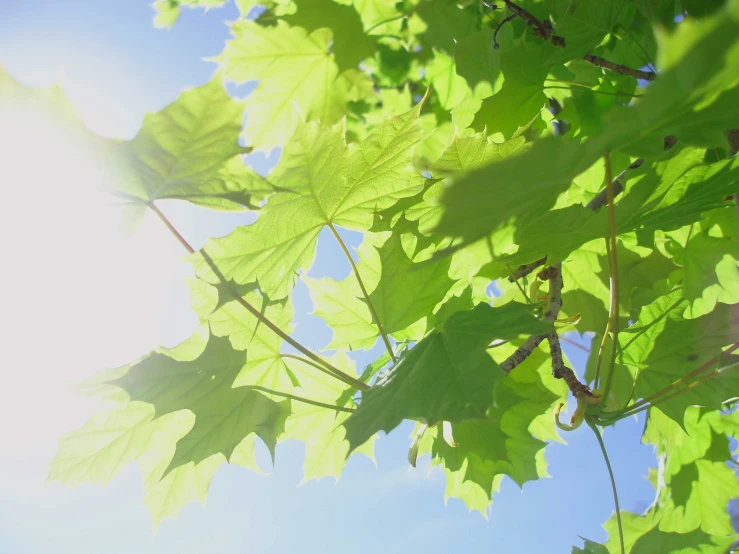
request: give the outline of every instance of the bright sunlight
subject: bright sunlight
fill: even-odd
[[[76,114],[61,99],[60,91],[50,88],[30,97],[7,96],[0,98],[0,147],[5,155],[0,171],[5,197],[5,212],[0,223],[5,240],[6,263],[2,278],[3,310],[14,339],[4,354],[10,382],[4,385],[10,392],[0,409],[13,437],[0,443],[4,454],[16,456],[21,464],[39,455],[48,460],[55,447],[56,438],[80,423],[89,414],[90,404],[69,385],[89,377],[96,369],[120,365],[143,354],[165,341],[167,319],[174,306],[170,291],[180,278],[185,265],[178,262],[182,252],[157,220],[147,216],[133,236],[123,236],[109,197],[98,193],[112,169],[101,165],[79,131]],[[22,391],[33,390],[41,410],[22,409],[29,399]],[[85,118],[105,116],[96,111]]]

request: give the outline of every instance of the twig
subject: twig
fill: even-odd
[[[565,336],[561,336],[560,339],[563,342],[565,342],[589,354],[591,350],[581,344],[578,343],[572,340]]]
[[[525,277],[546,263],[547,258],[546,256],[542,258],[531,263],[527,264],[521,266],[511,273],[508,279],[510,283]]]
[[[493,45],[494,49],[498,50],[500,46],[497,41],[497,37],[498,33],[504,24],[518,17],[518,14],[514,14],[503,19],[498,25],[495,30],[493,37]]]
[[[506,6],[514,15],[522,18],[534,30],[534,35],[547,41],[551,41],[556,47],[563,48],[567,45],[565,38],[554,34],[554,29],[549,21],[541,21],[528,11],[509,0],[504,0]],[[653,81],[656,77],[656,73],[649,71],[645,71],[631,68],[624,65],[611,62],[603,58],[589,53],[582,57],[585,61],[595,66],[620,74],[648,81]],[[512,19],[509,17],[502,21],[499,26]],[[497,42],[493,45],[497,48]],[[491,7],[488,3],[484,4]]]
[[[585,61],[593,65],[613,72],[643,80],[652,81],[656,78],[656,74],[650,71],[646,71],[630,68],[622,64],[617,64],[609,61],[601,57],[590,54],[586,54],[583,58]]]
[[[595,424],[589,420],[586,420],[588,424],[595,434],[608,470],[609,476],[610,478],[616,511],[617,523],[618,528],[621,554],[625,554],[625,547],[623,531],[617,489],[614,475],[606,449],[602,437]]]
[[[554,29],[549,21],[542,22],[534,16],[528,11],[509,0],[504,0],[506,7],[516,15],[525,20],[534,30],[534,35],[552,42],[556,47],[565,48],[565,38],[554,35]]]
[[[552,375],[557,379],[563,379],[566,383],[571,393],[578,399],[583,398],[589,403],[594,404],[597,400],[592,393],[587,385],[581,383],[571,368],[567,367],[564,361],[558,334],[555,330],[546,335],[550,348],[550,354],[552,361]]]
[[[561,264],[557,263],[550,267],[539,273],[538,278],[545,280],[549,279],[549,296],[547,310],[544,315],[544,319],[554,322],[557,318],[562,305],[561,292],[563,287],[561,272]],[[531,355],[531,354],[548,335],[544,335],[533,335],[528,338],[524,344],[520,347],[510,356],[500,364],[500,368],[507,374]]]

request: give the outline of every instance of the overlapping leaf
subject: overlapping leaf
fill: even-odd
[[[573,144],[554,138],[538,140],[525,153],[475,171],[460,179],[444,196],[445,215],[438,227],[437,232],[463,237],[469,241],[482,237],[505,224],[538,218],[552,207],[558,195],[565,190],[574,177],[589,167],[606,151],[620,149],[639,150],[640,154],[662,152],[663,136],[676,135],[684,142],[714,146],[723,143],[721,134],[727,126],[739,123],[739,91],[734,78],[739,68],[739,57],[733,53],[739,50],[739,14],[733,1],[722,14],[702,22],[702,26],[688,25],[673,36],[663,39],[663,47],[672,52],[677,51],[683,54],[663,63],[665,70],[634,107],[611,110],[606,120],[605,131],[582,144]],[[657,225],[657,215],[650,223]]]
[[[550,359],[541,351],[537,351],[505,379],[495,382],[494,403],[488,408],[485,419],[473,419],[451,424],[451,435],[455,441],[452,447],[437,429],[434,440],[427,441],[420,453],[432,452],[432,463],[443,465],[447,478],[447,495],[462,499],[469,508],[484,512],[503,475],[508,475],[520,485],[530,480],[535,480],[546,475],[546,464],[543,456],[544,440],[559,440],[549,413],[552,405],[565,391],[564,383],[551,377]],[[502,358],[513,352],[515,346],[504,345],[493,350]]]
[[[406,418],[431,423],[443,421],[460,422],[469,419],[485,419],[485,413],[491,403],[494,384],[503,374],[487,353],[486,347],[495,339],[515,338],[520,334],[537,334],[545,332],[550,327],[547,323],[535,319],[526,306],[511,303],[496,309],[482,303],[470,311],[458,312],[452,315],[407,353],[393,369],[386,381],[364,393],[360,408],[346,420],[347,437],[353,449],[362,444],[376,432],[382,430],[389,432]]]
[[[695,380],[701,378],[708,379],[699,387],[691,387],[674,397],[659,403],[659,409],[681,425],[686,407],[695,404],[718,409],[724,401],[732,397],[739,378],[734,367],[721,368],[722,364],[719,358],[723,348],[739,341],[739,312],[736,305],[718,305],[712,313],[693,319],[685,319],[682,315],[686,303],[676,291],[643,308],[638,322],[621,334],[622,362],[639,372],[636,384],[636,397],[648,397],[692,374]],[[716,360],[702,371],[699,369],[712,360]]]
[[[252,21],[244,20],[232,24],[233,39],[229,41],[219,59],[223,65],[225,77],[240,82],[259,80],[257,88],[246,100],[248,115],[244,131],[248,142],[261,149],[267,149],[284,144],[294,133],[302,116],[303,120],[319,120],[328,125],[338,122],[347,112],[347,103],[365,98],[373,93],[371,84],[362,73],[354,69],[340,73],[330,49],[332,34],[326,26],[309,33],[301,27],[291,27],[281,19],[275,27],[264,27]]]
[[[245,363],[244,352],[233,349],[228,339],[210,336],[204,350],[195,360],[180,361],[165,354],[155,353],[129,368],[128,372],[114,383],[125,390],[133,400],[147,402],[154,405],[157,417],[181,410],[189,410],[196,416],[193,429],[177,442],[177,449],[165,473],[192,461],[196,464],[219,452],[230,458],[239,443],[251,433],[256,433],[273,453],[278,434],[283,431],[285,420],[290,412],[289,401],[273,401],[261,393],[246,387],[232,388],[233,384]]]
[[[160,111],[146,116],[139,132],[132,141],[119,143],[115,149],[116,161],[113,191],[125,200],[144,204],[159,199],[183,199],[206,207],[220,209],[238,209],[253,208],[273,190],[267,181],[247,167],[239,155],[249,151],[237,144],[243,120],[244,103],[229,97],[218,75],[204,86],[186,91],[173,103]]]
[[[205,249],[226,277],[240,283],[258,282],[261,290],[271,299],[285,298],[293,288],[296,273],[312,264],[318,234],[326,225],[336,225],[358,230],[367,230],[371,225],[374,212],[389,207],[401,198],[415,194],[421,189],[423,180],[410,165],[413,145],[423,137],[418,120],[419,107],[407,113],[385,120],[373,133],[358,145],[347,148],[342,125],[327,129],[315,124],[302,124],[286,147],[279,165],[269,179],[282,191],[271,198],[266,211],[254,225],[239,228],[227,237],[209,242]],[[198,275],[214,280],[210,267],[198,256],[193,259]]]

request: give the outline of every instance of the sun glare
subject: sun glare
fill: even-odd
[[[122,237],[108,199],[95,192],[109,175],[110,168],[101,167],[94,155],[64,121],[69,118],[15,103],[3,103],[0,97],[0,181],[2,185],[4,212],[0,220],[5,257],[0,285],[4,321],[2,359],[5,398],[0,405],[0,424],[3,428],[0,454],[22,461],[35,454],[51,455],[57,438],[83,422],[91,405],[72,390],[72,384],[91,375],[97,369],[124,364],[157,346],[166,330],[167,314],[174,309],[173,284],[181,279],[185,266],[180,260],[183,252],[157,220],[147,216],[134,236]]]

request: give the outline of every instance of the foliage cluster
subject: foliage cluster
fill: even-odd
[[[726,506],[739,492],[730,440],[739,433],[737,359],[731,352],[739,346],[739,248],[737,131],[739,124],[739,0],[524,0],[492,4],[475,0],[236,0],[243,17],[233,23],[213,81],[183,93],[171,106],[148,116],[133,141],[100,139],[77,130],[95,151],[108,188],[133,225],[146,209],[154,210],[186,248],[198,279],[190,283],[192,306],[202,323],[195,334],[177,348],[160,350],[125,367],[104,372],[85,388],[101,398],[101,412],[62,440],[49,477],[63,482],[105,481],[134,459],[146,473],[146,502],[156,522],[205,495],[212,476],[224,461],[254,469],[254,443],[260,438],[273,453],[277,442],[295,438],[306,443],[305,480],[339,475],[350,453],[372,454],[373,437],[409,419],[418,422],[409,460],[428,453],[447,475],[447,493],[484,512],[505,475],[521,485],[546,474],[545,443],[584,421],[595,431],[644,410],[648,415],[643,441],[656,446],[660,468],[652,477],[657,497],[645,514],[621,513],[606,524],[611,538],[606,546],[589,542],[572,552],[690,553],[726,552],[735,538]],[[258,220],[194,251],[155,205],[161,199],[179,199],[216,210],[254,210]],[[307,283],[316,312],[334,331],[326,352],[314,352],[290,338],[295,280]],[[307,278],[320,232],[328,228],[353,267],[344,281]],[[76,119],[58,90],[29,90],[0,73],[1,101],[12,106],[59,107],[57,117]],[[596,333],[583,384],[572,372],[559,349],[560,332]],[[226,0],[158,0],[156,23],[171,26],[182,8],[219,6]],[[280,163],[265,177],[243,164],[244,153],[283,147]],[[387,351],[358,375],[347,352],[371,347],[380,339]],[[579,404],[570,426],[552,418],[569,391]],[[356,265],[341,238],[340,228],[364,233]],[[228,96],[222,81],[259,83],[243,101]],[[489,297],[490,281],[496,281],[500,295]]]

